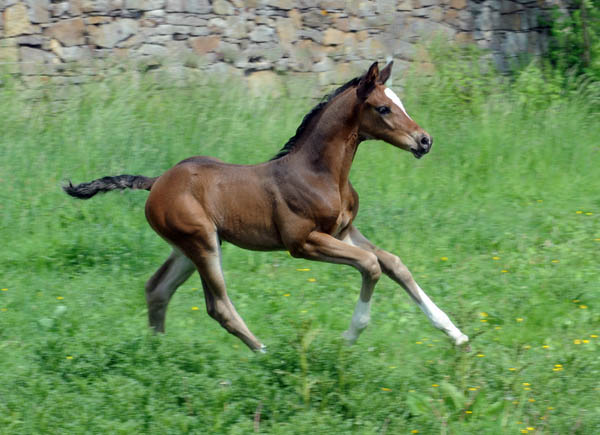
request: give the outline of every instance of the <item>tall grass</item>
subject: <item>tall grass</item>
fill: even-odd
[[[350,268],[292,260],[286,253],[255,253],[224,245],[224,268],[231,296],[252,330],[269,345],[270,354],[257,357],[205,315],[199,280],[195,276],[182,286],[170,305],[165,336],[156,337],[147,332],[143,284],[169,253],[166,245],[148,227],[142,215],[146,192],[113,193],[84,202],[70,199],[59,190],[63,180],[84,181],[110,174],[133,173],[155,176],[189,155],[210,155],[237,163],[257,163],[273,156],[316,102],[308,96],[311,83],[289,85],[288,94],[277,99],[250,97],[241,82],[208,80],[177,88],[160,81],[123,79],[89,85],[58,103],[48,88],[35,100],[23,98],[9,83],[0,90],[0,100],[6,101],[0,121],[0,241],[0,351],[0,433],[310,433],[593,433],[600,431],[597,382],[600,323],[598,291],[600,133],[592,83],[575,95],[551,91],[553,98],[541,98],[547,78],[534,65],[515,78],[501,77],[482,62],[477,54],[462,54],[462,61],[433,57],[437,72],[428,76],[416,73],[406,78],[404,103],[412,117],[435,137],[433,151],[422,160],[380,142],[362,143],[350,176],[362,199],[357,225],[374,243],[401,256],[421,285],[474,341],[471,354],[454,349],[391,280],[381,279],[374,297],[372,324],[354,347],[345,347],[339,337],[349,321],[359,287],[359,275]]]

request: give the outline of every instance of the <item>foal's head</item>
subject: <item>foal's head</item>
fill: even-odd
[[[376,61],[361,79],[356,90],[359,102],[364,105],[358,134],[365,139],[380,139],[404,150],[411,151],[416,158],[420,158],[431,149],[433,141],[432,137],[415,123],[407,113],[400,99],[391,89],[386,87],[385,83],[390,76],[393,62],[391,62],[380,72]]]

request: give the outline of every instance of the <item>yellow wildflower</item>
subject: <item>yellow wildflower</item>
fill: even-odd
[[[73,358],[74,357],[69,355],[67,356],[66,357],[67,360],[72,360]]]
[[[527,400],[530,402],[535,402],[535,399],[531,398]]]
[[[308,282],[316,282],[316,278],[308,278]]]
[[[290,295],[290,293],[286,293],[282,295],[285,297],[289,297]]]
[[[59,300],[63,300],[65,298],[61,296],[59,296],[55,299]]]
[[[481,312],[479,313],[481,317],[488,317],[488,313],[484,312]]]
[[[435,387],[439,387],[439,385],[437,384],[432,384],[431,386],[435,388]]]
[[[496,261],[500,259],[500,257],[496,256],[492,257],[492,259]]]
[[[298,268],[295,270],[303,272],[308,271],[310,271],[310,268]]]
[[[550,347],[549,345],[543,345],[542,348],[547,349],[551,348]]]
[[[464,412],[467,414],[472,414],[472,411],[468,410]]]
[[[8,291],[8,288],[2,288],[1,291]]]
[[[423,342],[421,341],[416,341],[416,344],[423,344]]]
[[[581,340],[579,339],[575,339],[574,338],[573,343],[577,345],[581,344]]]
[[[525,382],[521,385],[528,386],[530,386],[532,384]]]
[[[588,339],[583,339],[582,342],[586,344],[590,342],[589,341]]]
[[[590,337],[593,338],[598,338],[598,335],[596,334],[590,334]]]
[[[559,260],[555,259],[550,262],[554,263],[559,263]]]
[[[502,272],[500,273],[508,273],[508,270],[504,269],[500,271]]]
[[[593,215],[593,213],[591,212],[586,212],[585,214],[589,216]]]
[[[480,353],[475,356],[479,357],[485,357],[485,355],[481,353]]]
[[[512,367],[507,370],[511,371],[516,371],[516,368]]]
[[[447,261],[448,259],[448,257],[444,256],[439,259],[442,261]]]
[[[194,305],[191,309],[194,311],[200,310],[199,309],[199,307],[195,306]]]
[[[581,214],[584,212],[580,210],[578,210],[577,209],[576,214]]]
[[[583,304],[578,306],[580,307],[578,308],[583,309],[587,309],[588,307],[588,306]]]
[[[518,322],[522,322],[523,320],[523,318],[519,318],[521,317],[514,319]]]
[[[391,389],[386,387],[382,387],[381,390],[386,391],[392,391]]]

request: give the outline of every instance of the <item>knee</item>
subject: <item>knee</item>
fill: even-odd
[[[365,276],[374,281],[379,280],[382,272],[377,256],[373,254],[369,253],[369,255],[363,263],[364,272],[363,272]]]

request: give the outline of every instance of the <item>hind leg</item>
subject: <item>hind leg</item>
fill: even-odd
[[[174,249],[170,256],[165,262],[146,283],[146,299],[148,308],[149,324],[157,332],[164,332],[165,328],[165,319],[167,307],[170,300],[176,289],[188,279],[195,269],[194,263],[178,250]]]
[[[221,252],[217,236],[213,234],[188,246],[186,252],[195,264],[201,276],[205,297],[207,312],[213,318],[226,330],[240,339],[253,351],[265,352],[265,346],[251,333],[242,318],[237,312],[227,293],[224,280],[221,263]]]

